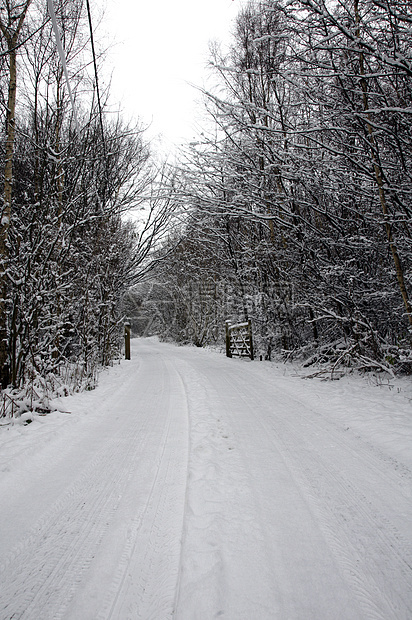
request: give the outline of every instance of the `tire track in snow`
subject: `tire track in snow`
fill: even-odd
[[[409,541],[381,510],[388,504],[395,501],[406,513],[410,507],[397,483],[398,477],[397,472],[386,470],[385,477],[389,500],[385,498],[382,506],[381,498],[373,489],[372,479],[381,484],[382,468],[369,453],[359,452],[347,442],[344,433],[340,433],[326,420],[322,418],[322,426],[313,426],[313,415],[309,424],[303,415],[296,418],[279,409],[280,403],[294,402],[292,409],[296,411],[296,405],[304,411],[309,408],[293,397],[273,389],[272,396],[276,405],[268,411],[267,398],[261,398],[260,390],[268,390],[263,382],[251,390],[245,381],[240,387],[236,374],[227,377],[227,383],[238,390],[239,396],[250,409],[254,424],[258,423],[281,454],[295,481],[299,484],[320,524],[330,547],[348,582],[356,593],[366,618],[408,620],[412,615],[412,603],[410,592],[412,554]],[[345,475],[333,462],[338,459],[338,463],[348,464],[350,471]],[[328,445],[329,449],[323,453],[318,451]],[[325,433],[321,439],[316,433]],[[366,491],[361,491],[360,482]],[[368,477],[372,485],[367,485]]]
[[[138,383],[147,391],[145,395],[139,394],[139,416],[131,408],[123,417],[123,423],[96,453],[83,473],[59,499],[6,561],[1,574],[0,614],[1,618],[56,620],[69,616],[78,619],[79,615],[70,616],[71,603],[81,589],[105,535],[110,536],[111,524],[135,476],[141,474],[143,466],[146,476],[153,463],[152,454],[154,427],[158,423],[161,429],[164,423],[164,402],[169,393],[169,374],[160,372],[156,379],[164,382],[160,393],[154,396],[154,380]],[[156,497],[154,492],[146,504],[146,527],[154,521],[147,534],[150,540],[157,536],[157,551],[164,551],[171,537],[174,546],[178,546],[166,528],[169,513],[160,523],[156,515],[160,512],[165,515],[171,503],[179,501],[180,485],[172,492],[175,476],[176,450],[182,447],[185,437],[171,450],[167,448],[168,441],[177,441],[169,435],[173,420],[169,410],[168,433],[162,433],[157,457],[154,486],[166,484],[168,491]],[[132,591],[127,590],[129,606],[135,608],[135,598],[145,600],[145,582],[143,577]],[[163,607],[173,608],[174,584],[162,584],[156,580],[157,592],[165,591],[166,602],[162,603]],[[133,570],[142,572],[141,560],[135,557]],[[136,536],[133,527],[140,525],[135,521],[129,530],[131,538]],[[121,615],[122,619],[141,617],[136,615]],[[115,409],[119,404],[115,396],[111,401]],[[174,421],[181,418],[181,412],[177,410]],[[149,551],[145,560],[153,562]],[[106,415],[111,413],[108,405]],[[182,526],[179,521],[179,536]],[[146,378],[150,377],[146,368]]]
[[[187,425],[187,446],[185,462],[186,473],[185,474],[185,488],[183,508],[181,535],[180,541],[179,562],[174,596],[173,611],[173,618],[176,617],[179,603],[182,579],[183,565],[183,554],[185,549],[187,517],[189,508],[189,494],[190,472],[190,457],[192,450],[192,422],[190,410],[188,390],[184,380],[182,370],[177,365],[175,368],[181,388],[185,396],[185,402]]]
[[[176,591],[175,618],[179,620],[202,620],[221,616],[241,620],[253,618],[277,618],[276,584],[272,582],[272,574],[268,568],[270,564],[264,538],[253,502],[253,491],[248,485],[248,477],[228,429],[221,406],[214,389],[197,370],[196,364],[178,359],[182,367],[182,379],[186,388],[190,418],[190,445],[185,523],[179,579]]]
[[[101,450],[80,478],[52,508],[48,515],[37,524],[30,535],[19,547],[16,554],[7,562],[0,577],[2,581],[2,589],[1,600],[7,602],[3,608],[9,618],[49,618],[55,620],[61,618],[84,573],[90,565],[93,558],[93,554],[109,525],[111,519],[118,506],[120,498],[134,460],[133,456],[139,448],[138,436],[134,436],[137,444],[133,446],[133,442],[125,443],[120,439]]]
[[[184,515],[184,500],[186,493],[187,471],[187,429],[182,437],[182,418],[186,424],[188,417],[186,395],[179,373],[166,361],[162,358],[163,370],[162,375],[168,379],[168,386],[173,383],[176,387],[171,390],[169,402],[165,397],[164,404],[167,409],[167,420],[156,456],[152,461],[155,465],[153,477],[145,505],[140,508],[139,514],[134,521],[112,586],[97,620],[128,619],[158,620],[172,618],[173,614],[176,586],[178,579]],[[181,424],[176,424],[179,417]]]

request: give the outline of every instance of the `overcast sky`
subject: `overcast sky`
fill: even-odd
[[[166,142],[178,143],[195,135],[195,101],[200,96],[188,83],[202,84],[206,75],[205,67],[208,56],[208,44],[211,39],[228,40],[234,19],[244,0],[173,0],[101,0],[101,5],[106,7],[104,20],[97,30],[97,37],[107,33],[107,43],[118,41],[109,53],[108,64],[113,69],[112,90],[112,100],[120,103],[126,118],[139,117],[151,125],[148,135],[162,134]]]

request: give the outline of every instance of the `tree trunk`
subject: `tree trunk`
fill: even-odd
[[[1,259],[0,274],[0,289],[1,293],[0,304],[0,381],[2,388],[6,387],[9,381],[8,342],[7,315],[7,301],[8,291],[6,270],[8,261],[8,233],[10,224],[11,212],[12,189],[13,173],[13,153],[15,133],[15,115],[16,93],[17,82],[16,79],[16,51],[13,47],[9,52],[9,77],[8,104],[6,120],[6,137],[4,194],[2,214],[0,224],[0,255]]]
[[[391,252],[395,266],[396,275],[409,323],[412,327],[412,307],[408,297],[403,270],[401,262],[394,239],[391,226],[389,220],[389,212],[383,182],[383,175],[376,154],[377,147],[369,111],[369,101],[367,83],[365,75],[364,56],[361,50],[360,55],[360,63],[361,85],[363,100],[363,107],[367,120],[367,128],[376,183],[378,188],[380,202],[385,221],[385,230]],[[360,40],[360,24],[359,5],[358,0],[355,0],[354,5],[357,34],[358,39]]]
[[[15,116],[17,81],[17,41],[31,0],[27,0],[22,6],[17,8],[19,14],[15,15],[12,8],[8,3],[8,20],[7,24],[0,18],[0,31],[7,44],[9,63],[8,101],[6,119],[6,137],[3,204],[0,225],[0,385],[5,388],[9,381],[7,302],[8,293],[7,268],[9,255],[8,248],[8,237],[11,215],[13,175],[13,157],[15,133]],[[17,25],[12,29],[17,19]]]

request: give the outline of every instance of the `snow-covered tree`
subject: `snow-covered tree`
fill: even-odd
[[[340,2],[301,0],[286,3],[270,0],[250,4],[238,15],[232,48],[224,54],[214,47],[211,62],[220,85],[205,95],[213,129],[191,148],[179,170],[184,180],[184,202],[193,219],[182,230],[187,295],[193,296],[191,281],[198,282],[199,260],[204,270],[212,255],[220,267],[214,281],[231,287],[230,298],[242,299],[237,318],[252,317],[259,332],[261,352],[269,356],[273,346],[286,352],[301,351],[313,359],[358,360],[359,366],[396,360],[400,368],[408,368],[410,353],[410,293],[412,272],[410,195],[412,190],[410,158],[411,58],[408,40],[410,21],[404,2],[388,3],[377,0],[347,0]]]

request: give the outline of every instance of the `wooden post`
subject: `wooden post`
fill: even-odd
[[[250,358],[253,362],[254,358],[253,344],[252,331],[252,326],[250,318],[248,321],[248,332],[250,347]]]
[[[228,320],[225,321],[226,335],[226,356],[231,358],[232,356],[230,346],[230,329],[229,331],[230,321]]]
[[[130,350],[131,327],[129,322],[125,322],[124,326],[125,328],[124,336],[125,338],[125,357],[126,361],[131,359]]]

